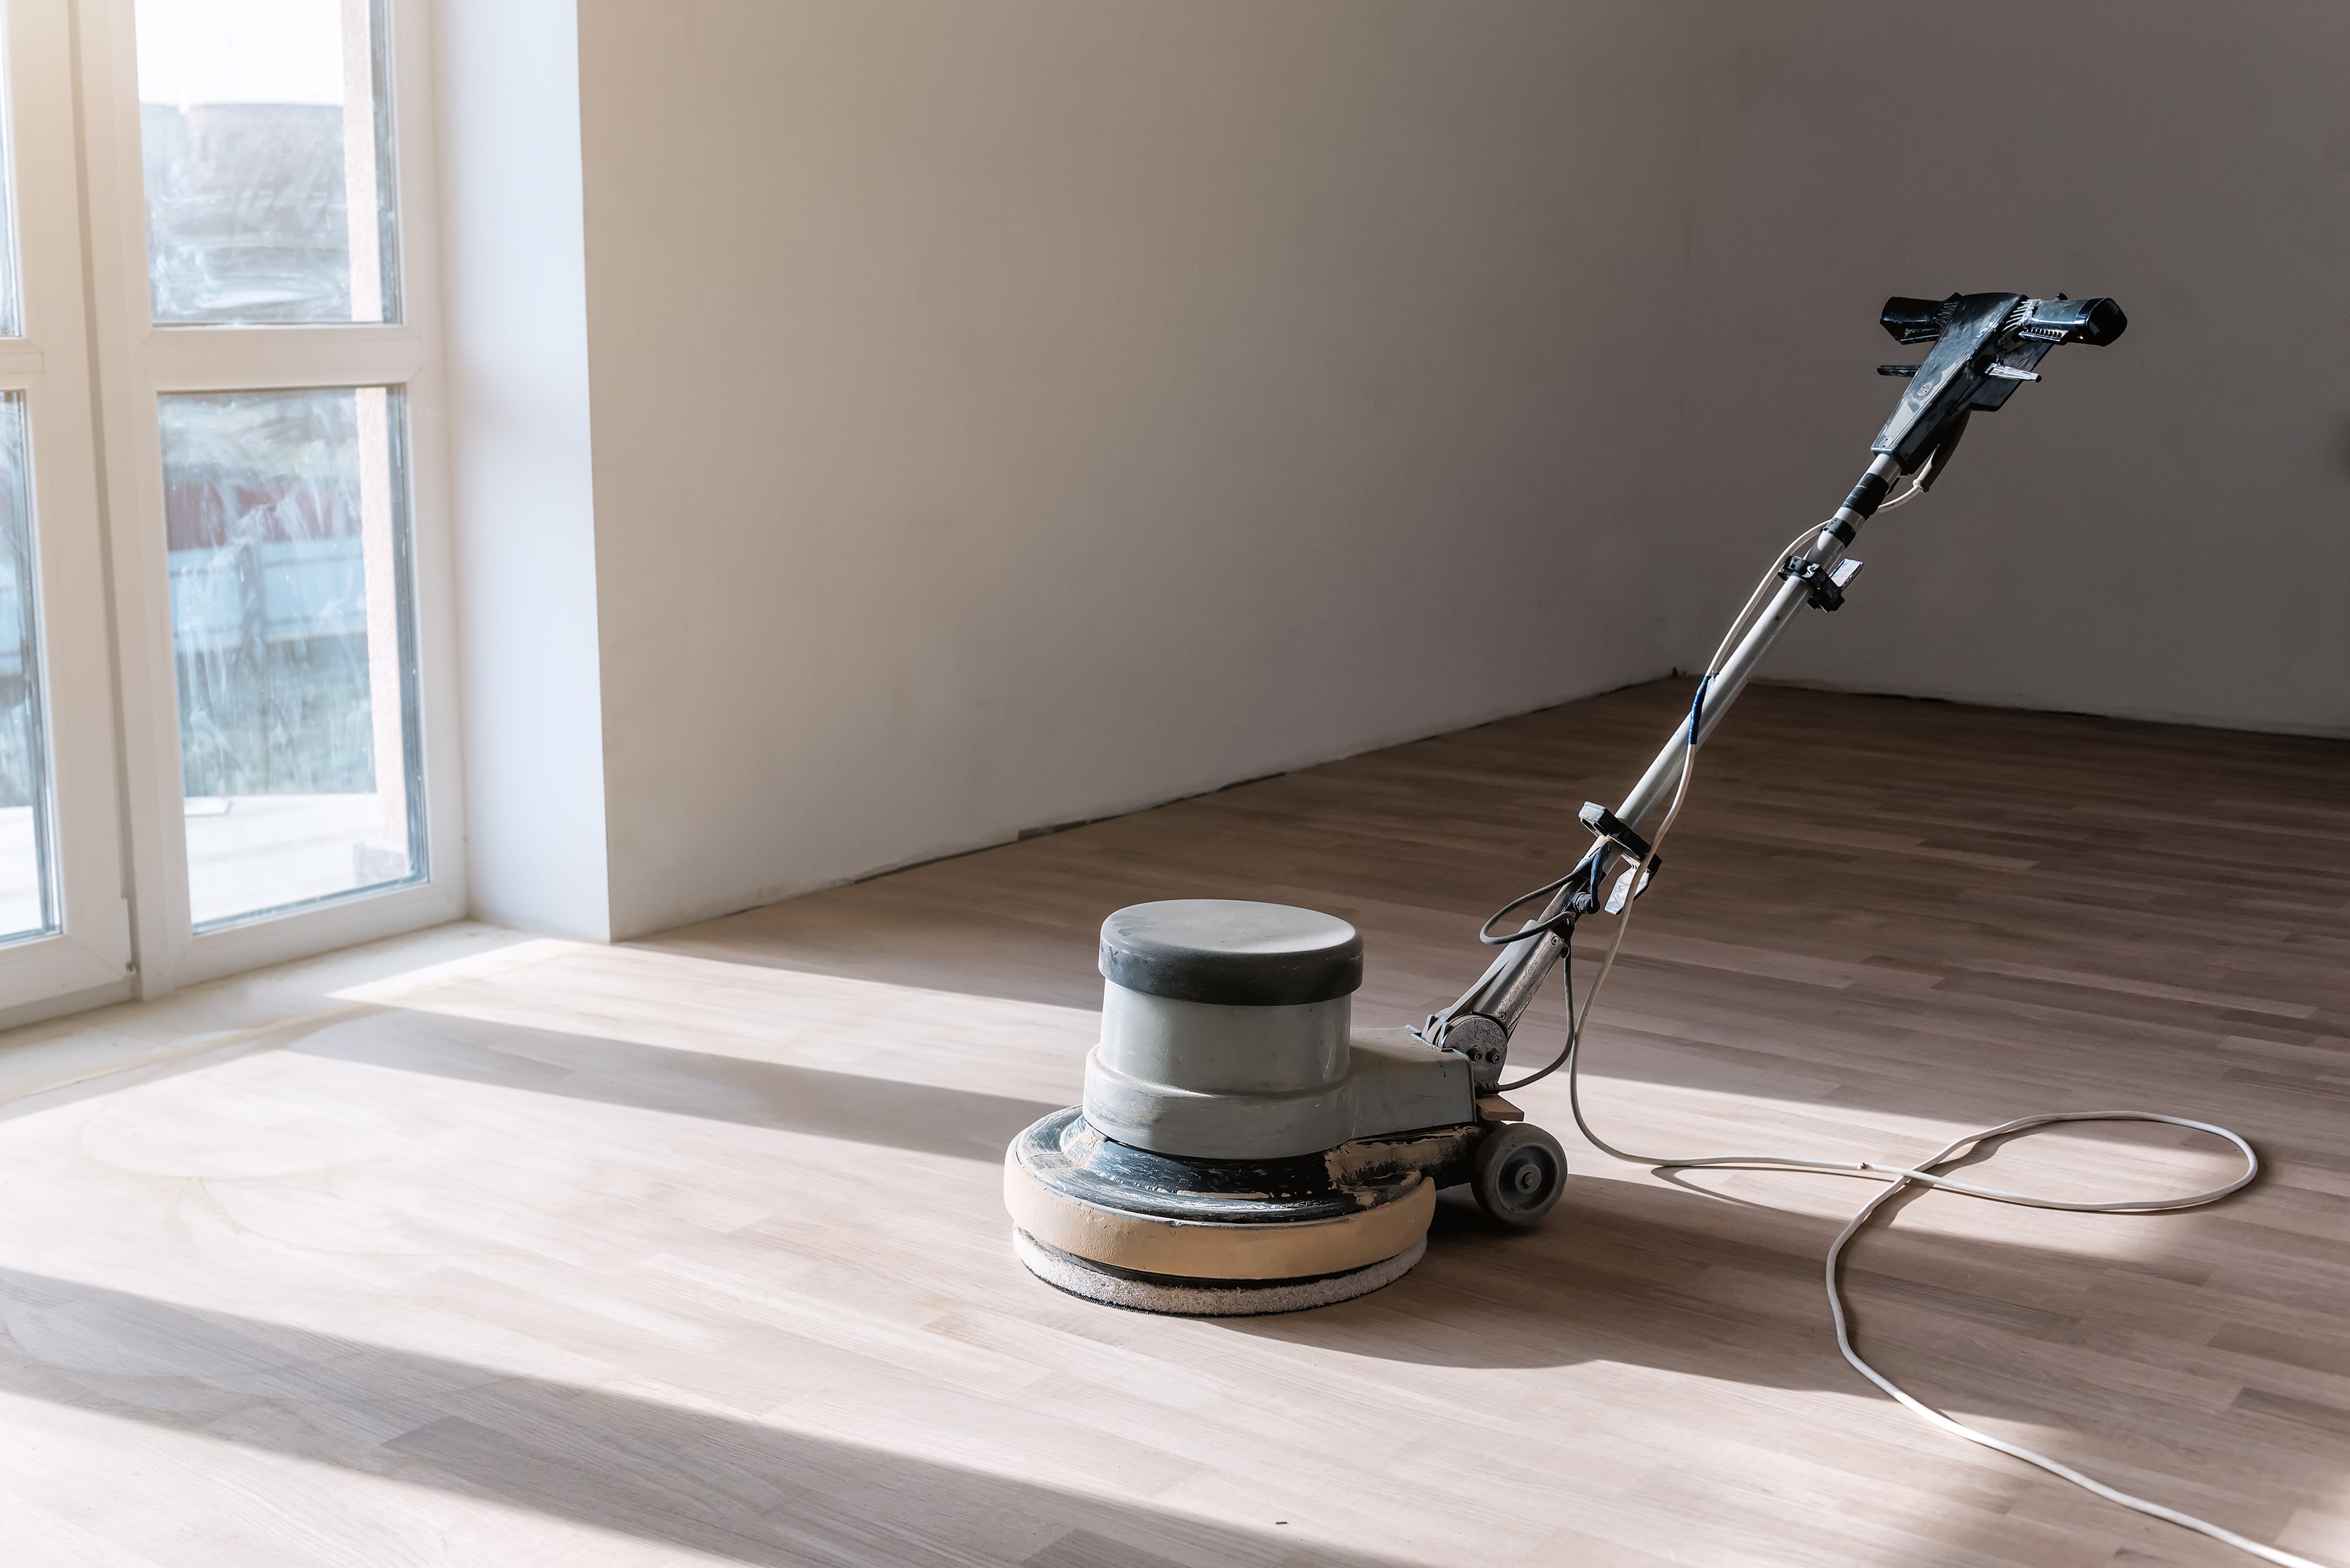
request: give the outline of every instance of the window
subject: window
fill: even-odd
[[[160,392],[157,412],[190,920],[198,931],[359,891],[411,882],[424,875],[410,609],[402,389],[378,386]],[[149,314],[155,326],[224,328],[395,323],[399,317],[398,182],[393,154],[384,4],[367,0],[135,0],[135,29]],[[305,366],[330,375],[339,357],[329,337]]]
[[[50,775],[47,755],[29,459],[23,389],[0,390],[0,943],[55,931],[56,913],[51,874]],[[5,92],[0,92],[0,339],[23,339],[11,140]],[[12,53],[0,37],[0,62]]]
[[[384,5],[361,0],[136,0],[140,124],[152,320],[160,324],[374,323],[399,319],[395,191]]]
[[[50,871],[50,781],[46,745],[31,501],[22,392],[0,393],[0,942],[51,933],[57,929]]]
[[[375,388],[163,395],[160,410],[164,509],[192,921],[197,929],[361,889],[409,882],[423,874],[420,789],[415,777],[415,714],[399,391]]]
[[[0,6],[0,1019],[127,983],[132,957],[123,880],[112,688],[88,346],[90,322],[83,280],[72,57],[65,7],[57,0],[5,0]]]
[[[429,47],[421,0],[0,0],[0,1019],[135,986],[146,992],[448,919],[461,912],[437,457],[437,379],[426,158],[403,147]]]

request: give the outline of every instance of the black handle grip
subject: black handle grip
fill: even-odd
[[[2021,336],[2055,342],[2075,342],[2092,346],[2106,346],[2120,337],[2127,326],[2126,317],[2115,300],[2109,297],[2067,301],[2060,296],[2054,300],[2031,300],[2025,319],[2015,328]]]

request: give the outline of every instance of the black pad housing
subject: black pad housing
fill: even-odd
[[[1181,1001],[1239,1006],[1295,1005],[1336,999],[1353,993],[1361,984],[1363,943],[1355,927],[1335,917],[1297,907],[1243,900],[1180,899],[1133,905],[1109,915],[1101,928],[1098,967],[1106,979],[1128,990]]]

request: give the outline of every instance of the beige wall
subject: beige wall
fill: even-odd
[[[2116,296],[2132,322],[2107,349],[2059,348],[1997,414],[1975,419],[1945,484],[1865,535],[1855,552],[1868,563],[1845,610],[1799,626],[1771,667],[1777,675],[1866,690],[2245,727],[2350,734],[2350,6],[2333,0],[2112,4],[2066,0],[1773,0],[1711,5],[1691,37],[1690,295],[1703,326],[1686,350],[1709,367],[1688,416],[1709,437],[1689,515],[1661,520],[1706,563],[1704,579],[1672,596],[1681,662],[1702,660],[1762,557],[1852,480],[1898,384],[1865,373],[1875,362],[1907,358],[1869,320],[1879,296],[1997,290]]]
[[[1668,168],[1685,132],[1670,78],[1672,14],[1645,5],[1281,0],[740,3],[661,6],[591,0],[579,8],[596,501],[614,929],[644,930],[906,863],[1645,679],[1669,660],[1653,495],[1667,487],[1679,379],[1665,349],[1683,205]]]
[[[1864,689],[2350,733],[2350,423],[2344,400],[2347,8],[2337,4],[1926,0],[691,0],[661,6],[590,0],[576,8],[593,494],[562,490],[560,551],[593,532],[593,574],[565,568],[528,610],[598,651],[571,677],[510,657],[531,509],[512,483],[459,500],[477,559],[467,657],[476,853],[501,911],[593,886],[594,924],[625,936],[924,858],[1645,679],[1700,659],[1765,555],[1843,494],[1896,391],[1873,311],[1885,294],[2009,289],[2117,295],[2134,325],[2112,349],[2062,349],[2001,414],[1978,421],[1946,487],[1867,535],[1852,605],[1799,628],[1771,672]],[[515,325],[546,234],[481,178],[452,218],[457,323]],[[447,109],[452,162],[500,124],[499,72],[564,69],[485,23],[469,29],[514,60],[443,79],[494,101]],[[527,423],[493,397],[458,439],[491,479]],[[484,389],[579,380],[560,309],[544,358]],[[528,818],[534,777],[560,795],[583,746],[601,756],[560,825]],[[562,701],[557,748],[480,714],[531,715]],[[568,426],[531,458],[584,466],[590,442]],[[528,361],[532,327],[452,354]]]

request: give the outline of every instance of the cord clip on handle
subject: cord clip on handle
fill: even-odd
[[[1832,568],[1791,554],[1778,570],[1779,577],[1798,579],[1807,586],[1807,602],[1814,607],[1831,612],[1840,608],[1844,601],[1844,588],[1861,567],[1862,562],[1847,557]]]
[[[1632,861],[1612,888],[1603,906],[1606,913],[1619,914],[1632,898],[1644,892],[1661,866],[1661,857],[1654,853],[1649,842],[1599,803],[1586,802],[1579,814],[1579,819],[1596,835],[1614,845]]]

